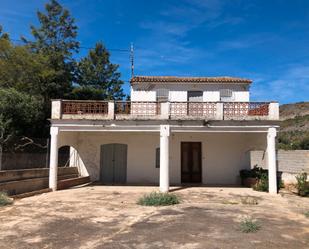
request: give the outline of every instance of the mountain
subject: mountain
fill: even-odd
[[[280,106],[280,118],[281,122],[280,127],[278,138],[278,148],[283,149],[304,149],[309,150],[309,102],[301,102],[299,103],[289,104],[285,104]]]

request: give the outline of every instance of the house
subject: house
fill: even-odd
[[[52,100],[50,164],[50,187],[55,191],[57,184],[58,149],[63,145],[71,146],[71,165],[78,165],[82,176],[89,176],[94,181],[100,181],[105,184],[158,184],[162,192],[167,192],[171,184],[239,185],[240,181],[239,174],[240,169],[250,168],[250,150],[262,150],[266,152],[269,175],[269,193],[277,193],[275,140],[279,117],[279,107],[277,102],[250,102],[250,91],[251,80],[232,77],[177,77],[155,76],[136,76],[131,79],[131,101],[92,101]]]

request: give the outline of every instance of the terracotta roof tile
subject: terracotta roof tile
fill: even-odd
[[[252,80],[248,79],[241,78],[235,77],[221,76],[223,77],[187,77],[167,76],[135,76],[130,80],[131,84],[140,83],[144,83],[142,82],[148,83],[152,83],[150,82],[157,83],[176,83],[180,82],[187,83],[239,83],[248,84],[252,83]]]

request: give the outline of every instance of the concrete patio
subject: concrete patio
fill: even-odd
[[[265,193],[256,192],[245,188],[220,188],[196,187],[180,189],[171,188],[182,200],[180,205],[165,207],[147,207],[139,206],[135,203],[141,195],[158,189],[154,187],[104,186],[89,186],[79,188],[48,193],[15,201],[14,205],[0,208],[0,248],[112,248],[308,248],[309,242],[309,219],[305,217],[303,213],[309,210],[309,199],[286,194],[276,196]],[[239,230],[239,221],[246,216],[250,216],[258,221],[262,228],[255,233],[245,234]],[[258,205],[249,205],[241,202],[247,196],[253,197],[258,201]]]

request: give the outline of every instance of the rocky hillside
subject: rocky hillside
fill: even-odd
[[[300,103],[289,104],[285,104],[280,106],[280,118],[281,120],[292,119],[296,117],[297,116],[302,116],[309,115],[309,102],[298,102]]]
[[[300,103],[280,105],[280,118],[282,121],[280,125],[280,132],[278,138],[278,147],[282,149],[309,149],[309,102],[300,102]]]

